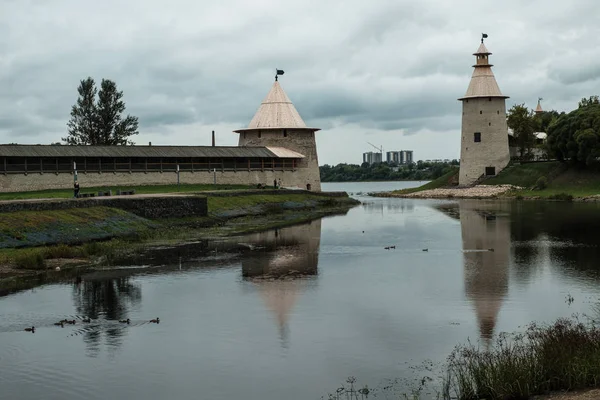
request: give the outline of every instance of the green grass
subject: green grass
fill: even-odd
[[[0,214],[0,248],[23,247],[37,246],[56,243],[66,243],[83,242],[119,236],[125,236],[139,233],[153,228],[156,223],[119,209],[103,207],[95,207],[91,208],[77,208],[61,210],[33,211],[24,211],[5,213]]]
[[[334,197],[311,194],[287,193],[227,196],[208,196],[210,216],[150,221],[122,210],[102,207],[46,211],[26,211],[0,214],[0,265],[9,265],[21,269],[36,270],[45,269],[49,259],[76,259],[101,262],[109,265],[120,256],[134,252],[147,245],[163,244],[257,231],[302,222],[333,213],[343,212],[358,202],[348,197]],[[55,243],[71,243],[72,245],[61,244],[51,245]]]
[[[117,190],[126,190],[135,189],[136,194],[176,193],[178,192],[185,193],[218,190],[230,190],[251,189],[255,186],[237,185],[223,185],[201,184],[181,184],[179,188],[176,184],[173,185],[137,186],[123,186],[81,187],[81,193],[93,193],[97,194],[100,191],[107,191],[112,190],[113,194],[116,194]],[[50,190],[23,192],[0,193],[0,200],[15,200],[26,199],[49,198],[73,198],[73,189],[52,189]]]
[[[214,216],[230,211],[241,210],[246,210],[258,207],[265,208],[267,212],[273,208],[268,205],[272,204],[291,203],[306,203],[315,204],[326,202],[325,206],[333,206],[338,203],[346,203],[351,200],[348,198],[333,198],[325,196],[320,196],[312,194],[299,193],[293,193],[275,194],[253,195],[228,196],[226,197],[216,196],[214,197],[208,196],[208,207],[209,215]]]
[[[449,182],[453,180],[459,171],[458,167],[451,171],[432,181],[424,185],[414,188],[404,189],[398,190],[391,192],[394,194],[407,194],[426,190],[430,190],[439,188],[449,186]]]
[[[510,165],[499,173],[497,176],[486,179],[482,184],[487,185],[494,185],[509,184],[527,188],[533,187],[539,178],[543,176],[550,180],[550,176],[558,172],[561,167],[560,162],[543,162],[539,163],[529,163],[517,165]]]
[[[509,166],[495,177],[487,179],[483,184],[510,184],[523,187],[524,189],[510,191],[507,195],[511,197],[537,197],[545,199],[566,200],[595,195],[600,195],[600,172],[595,170],[581,169],[556,162],[544,162]],[[548,181],[547,188],[540,190],[533,189],[540,177],[546,177]]]

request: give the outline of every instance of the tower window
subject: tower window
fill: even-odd
[[[474,135],[474,142],[481,142],[481,132],[475,132]]]
[[[258,132],[258,138],[261,138],[262,135],[260,129]]]
[[[287,131],[286,129],[283,129],[283,136],[286,137],[288,136]]]
[[[491,122],[489,122],[489,126],[491,126]]]
[[[485,175],[488,176],[494,176],[495,174],[495,167],[486,167],[485,170]]]
[[[497,112],[498,116],[499,114],[499,109]]]
[[[480,114],[482,114],[482,111],[480,109]]]

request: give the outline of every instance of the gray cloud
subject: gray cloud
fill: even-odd
[[[237,144],[236,134],[220,132],[246,126],[271,86],[275,67],[287,71],[280,81],[308,125],[324,129],[318,135],[319,155],[321,163],[359,162],[361,151],[368,151],[367,139],[388,149],[414,148],[416,158],[458,158],[461,105],[457,100],[467,88],[481,31],[488,33],[494,71],[501,89],[509,96],[507,106],[524,103],[532,108],[540,95],[545,108],[569,111],[580,98],[599,93],[600,63],[599,28],[596,21],[600,5],[594,0],[578,0],[563,4],[550,4],[542,0],[493,2],[425,0],[418,2],[403,0],[265,1],[257,4],[239,0],[217,2],[177,0],[167,3],[154,0],[107,0],[102,3],[81,0],[75,8],[70,0],[0,0],[0,119],[0,142],[50,143],[64,136],[71,106],[76,101],[78,81],[92,75],[98,82],[103,78],[113,79],[124,92],[129,113],[140,117],[140,134],[134,139],[141,143],[208,144],[210,129],[218,130],[221,144]]]

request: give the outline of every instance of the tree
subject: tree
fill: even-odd
[[[533,116],[534,122],[534,127],[536,132],[547,132],[549,127],[560,115],[555,109],[550,111],[545,111],[540,114],[537,114]]]
[[[68,123],[68,136],[61,139],[71,145],[122,145],[133,144],[129,137],[138,133],[138,118],[128,115],[123,119],[122,115],[125,110],[125,104],[123,100],[123,92],[117,90],[116,84],[110,80],[102,79],[101,88],[99,94],[96,89],[94,80],[90,77],[81,82],[78,89],[79,97],[76,104],[72,107],[71,118]],[[96,93],[99,97],[96,103]]]
[[[596,105],[600,104],[599,96],[595,95],[596,96],[591,96],[588,98],[582,98],[582,100],[578,103],[578,107],[580,108],[584,108],[589,106],[592,105]]]
[[[523,159],[526,154],[530,153],[535,142],[533,112],[529,110],[522,104],[520,105],[515,105],[509,110],[507,120],[508,126],[513,130],[520,154],[520,158]]]
[[[68,130],[68,136],[61,139],[70,145],[83,144],[97,144],[96,113],[95,97],[97,92],[94,81],[90,76],[86,79],[81,81],[78,89],[79,97],[76,104],[72,106],[71,114],[71,118],[67,124]]]
[[[568,161],[585,166],[590,166],[597,163],[598,157],[600,157],[600,103],[597,96],[592,96],[589,98],[580,100],[578,109],[572,111],[566,114],[561,114],[550,126],[548,130],[548,149],[552,155],[561,161]]]
[[[123,95],[123,91],[118,91],[115,82],[103,79],[101,83],[101,88],[99,92],[99,99],[97,105],[97,122],[99,137],[102,145],[121,145],[134,144],[129,139],[130,136],[138,134],[138,118],[128,115],[122,120],[122,114],[125,110],[125,104],[122,99]]]

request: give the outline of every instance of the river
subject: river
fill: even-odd
[[[376,389],[397,379],[398,390],[409,390],[412,380],[427,375],[426,362],[442,363],[455,346],[468,340],[489,346],[499,332],[520,330],[532,321],[547,322],[576,313],[596,314],[600,291],[599,245],[600,208],[592,203],[529,202],[466,200],[446,201],[376,198],[353,194],[364,203],[342,216],[329,217],[307,224],[215,242],[204,241],[170,249],[155,249],[128,261],[115,270],[89,273],[76,280],[46,285],[0,298],[0,399],[55,399],[76,398],[99,399],[318,399],[335,390],[350,375]],[[379,190],[385,183],[325,183],[322,189],[366,193]],[[52,324],[63,318],[76,319],[76,324],[58,328]],[[36,333],[23,332],[24,327],[35,325]],[[159,325],[148,321],[160,316]],[[80,321],[89,315],[91,324]],[[130,324],[117,322],[129,318]]]

